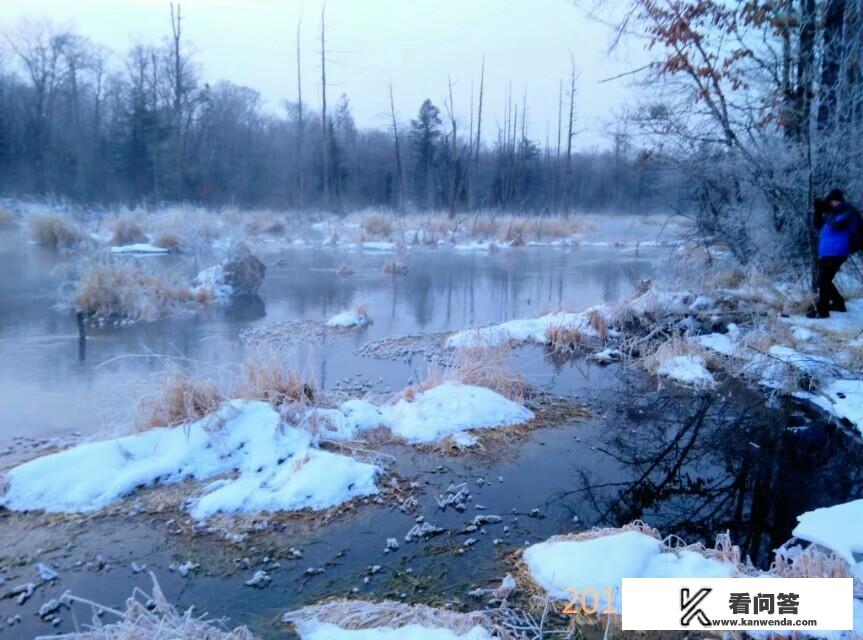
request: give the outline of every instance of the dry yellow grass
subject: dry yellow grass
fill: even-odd
[[[254,235],[266,234],[278,236],[286,233],[287,228],[284,220],[278,216],[261,213],[252,213],[250,218],[246,223],[245,228],[248,233]]]
[[[387,239],[391,237],[393,230],[393,220],[391,216],[384,214],[376,214],[369,214],[362,222],[362,229],[364,234],[372,238]]]
[[[30,216],[28,221],[31,238],[38,244],[48,247],[57,248],[71,248],[86,241],[87,237],[81,229],[73,222],[61,215],[48,213],[44,214],[34,214]]]
[[[139,403],[137,429],[142,430],[158,427],[175,426],[196,421],[218,410],[225,398],[213,382],[205,379],[197,379],[184,372],[174,370],[162,380],[153,393],[143,398]]]
[[[509,364],[511,349],[506,343],[502,345],[460,348],[454,351],[450,365],[444,368],[436,362],[431,364],[423,380],[395,394],[393,401],[404,399],[410,402],[414,400],[417,394],[447,382],[452,382],[488,388],[516,402],[523,403],[528,389],[528,385],[522,375],[512,369]]]
[[[499,625],[486,613],[477,611],[466,613],[462,613],[447,609],[434,608],[420,604],[414,605],[391,601],[372,602],[360,600],[337,599],[311,606],[287,614],[282,618],[285,623],[298,624],[313,620],[334,624],[343,629],[351,630],[372,629],[379,627],[398,629],[412,625],[418,625],[429,628],[446,629],[459,636],[465,635],[478,625],[502,640],[515,640],[517,636],[512,631]]]
[[[140,224],[130,216],[118,218],[111,223],[110,227],[112,234],[111,245],[124,245],[147,242],[148,238]]]
[[[546,342],[553,352],[562,354],[576,351],[581,347],[589,343],[590,339],[583,334],[580,330],[564,325],[551,325],[546,330]]]
[[[249,350],[246,354],[243,367],[243,376],[234,392],[235,396],[265,401],[277,408],[287,405],[297,404],[303,406],[316,403],[320,400],[312,377],[305,374],[284,352],[259,348]]]
[[[77,308],[89,316],[108,319],[117,319],[137,321],[152,321],[171,313],[184,305],[196,302],[194,295],[188,286],[172,283],[159,277],[147,273],[133,263],[111,262],[91,266],[85,271],[79,282],[72,301]]]
[[[159,232],[154,238],[153,245],[164,249],[175,250],[180,250],[182,246],[183,242],[182,238],[176,234],[168,232]]]

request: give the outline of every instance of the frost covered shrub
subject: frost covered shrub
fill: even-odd
[[[362,227],[364,233],[371,237],[377,238],[388,239],[391,237],[393,229],[393,222],[390,216],[383,214],[371,214],[363,220]]]
[[[147,273],[134,263],[126,262],[109,262],[111,263],[91,265],[83,274],[71,301],[81,311],[89,316],[104,319],[113,319],[137,321],[152,321],[170,314],[185,306],[198,304],[207,301],[197,299],[188,286],[171,282]]]
[[[83,624],[84,629],[61,636],[67,640],[255,640],[255,636],[244,626],[229,631],[224,620],[211,620],[199,615],[193,606],[182,613],[176,610],[164,596],[154,574],[149,573],[154,585],[150,595],[137,588],[125,602],[125,609],[121,611],[69,594],[63,595],[62,600],[69,603],[80,603],[102,613],[93,617],[92,625]],[[119,618],[113,622],[102,622],[103,613]]]
[[[157,247],[174,251],[179,251],[183,244],[183,241],[181,237],[175,234],[168,232],[160,232],[154,238],[152,244]]]
[[[177,238],[182,246],[193,250],[199,247],[209,246],[212,242],[222,236],[224,230],[218,215],[214,212],[191,206],[186,206],[168,209],[150,216],[150,227],[156,237],[162,235]]]
[[[155,392],[141,401],[138,408],[139,420],[139,429],[144,430],[156,427],[173,426],[194,422],[219,409],[225,398],[215,385],[209,380],[193,378],[184,372],[176,371],[167,375],[158,386]]]
[[[35,214],[29,217],[29,228],[31,237],[36,243],[47,247],[58,248],[70,248],[80,244],[87,240],[87,236],[76,224],[61,215],[48,213],[44,214]]]
[[[140,224],[130,216],[118,218],[112,222],[111,227],[112,235],[111,244],[117,246],[147,242],[148,238]]]
[[[245,229],[249,234],[256,235],[262,234],[277,235],[284,235],[287,229],[284,220],[276,216],[262,213],[250,213],[251,218],[246,222]]]

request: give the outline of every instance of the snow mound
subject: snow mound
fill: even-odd
[[[193,293],[197,295],[201,293],[207,292],[211,293],[216,300],[223,301],[230,299],[233,295],[233,288],[225,282],[226,277],[222,265],[214,265],[198,273],[194,281]]]
[[[770,389],[783,389],[789,387],[796,387],[800,377],[807,377],[817,379],[828,379],[833,377],[838,367],[834,361],[826,357],[805,353],[784,345],[772,345],[766,354],[758,354],[747,363],[743,369],[744,375],[757,380],[759,384]]]
[[[626,306],[630,313],[640,317],[659,317],[671,315],[685,315],[695,303],[692,299],[692,294],[687,292],[665,292],[655,288],[651,288],[630,301]],[[699,298],[695,301],[700,303],[699,310],[705,310],[705,298]]]
[[[111,252],[115,254],[152,254],[156,255],[167,254],[171,251],[166,248],[160,247],[147,243],[137,243],[111,247]]]
[[[377,405],[367,400],[354,399],[341,404],[338,409],[317,409],[310,420],[318,423],[321,436],[333,440],[347,440],[355,438],[362,431],[383,427],[412,444],[430,443],[471,430],[477,430],[522,424],[533,419],[534,415],[530,410],[487,388],[453,382],[447,382],[417,394],[411,399],[403,398],[394,403]]]
[[[823,393],[829,401],[829,405],[819,403],[835,415],[852,423],[863,436],[863,380],[839,379],[832,382],[823,389]]]
[[[398,628],[386,627],[378,627],[366,629],[343,629],[334,624],[314,620],[297,623],[297,631],[301,640],[492,640],[493,636],[481,626],[477,626],[465,633],[460,634],[445,628],[437,628],[414,624]]]
[[[697,343],[704,347],[722,355],[730,356],[734,354],[735,344],[727,334],[711,333],[712,334],[700,335],[694,338]]]
[[[328,327],[335,328],[345,328],[364,327],[371,323],[369,316],[365,312],[361,312],[356,310],[348,310],[337,314],[329,319],[326,323]]]
[[[378,493],[375,480],[380,471],[378,467],[314,448],[309,432],[286,425],[270,405],[260,402],[232,401],[215,413],[189,425],[170,428],[158,428],[120,438],[84,444],[22,464],[8,472],[6,493],[0,498],[0,505],[12,510],[40,509],[51,512],[85,512],[97,510],[143,486],[176,483],[186,479],[205,480],[233,472],[232,476],[218,479],[204,487],[202,495],[191,502],[190,511],[195,518],[205,518],[217,513],[255,513],[263,511],[322,510],[357,497]]]
[[[863,299],[846,300],[847,312],[843,313],[834,312],[827,318],[808,318],[801,316],[793,316],[789,318],[782,318],[786,323],[812,330],[827,336],[842,337],[858,336],[863,325]]]
[[[806,512],[798,517],[798,524],[791,534],[796,537],[822,546],[836,553],[849,564],[856,575],[863,577],[863,529],[859,526],[863,521],[863,498],[850,502]]]
[[[713,388],[717,382],[707,367],[704,359],[701,355],[693,354],[675,356],[662,360],[656,371],[658,375],[674,380],[679,383],[692,386],[696,388]]]
[[[570,599],[569,589],[596,589],[600,598],[599,610],[614,606],[618,611],[621,606],[622,578],[707,578],[732,577],[738,571],[732,563],[709,558],[690,550],[671,551],[658,539],[637,531],[625,531],[588,539],[554,539],[532,545],[524,551],[523,558],[533,580],[554,599]],[[615,602],[607,603],[610,589]]]
[[[611,320],[611,313],[608,307],[601,305],[577,313],[567,312],[556,312],[532,319],[517,319],[500,324],[460,331],[453,334],[446,340],[446,346],[451,349],[490,346],[511,342],[531,342],[545,345],[548,341],[548,329],[559,328],[576,331],[587,337],[600,338],[600,333],[590,321],[594,314],[600,314],[608,325]]]

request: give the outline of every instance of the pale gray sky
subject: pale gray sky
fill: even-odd
[[[547,126],[554,141],[557,121],[558,84],[568,73],[570,49],[580,73],[577,102],[580,128],[588,129],[577,140],[576,147],[606,146],[604,131],[614,109],[622,104],[629,90],[624,82],[597,83],[601,79],[644,63],[626,56],[642,57],[642,52],[608,54],[610,30],[589,18],[570,0],[329,0],[327,4],[328,73],[329,97],[333,103],[343,91],[350,99],[358,126],[385,126],[388,112],[387,84],[392,79],[399,116],[403,120],[413,116],[424,98],[429,97],[442,109],[449,74],[455,83],[455,104],[466,128],[472,81],[477,91],[482,54],[486,57],[485,131],[492,133],[501,117],[509,81],[518,100],[527,92],[530,136],[543,143]],[[321,1],[311,0],[183,0],[184,30],[208,81],[225,79],[257,89],[272,108],[296,96],[295,30],[298,18],[303,15],[303,67],[304,101],[316,106],[320,102],[319,39]],[[47,17],[113,49],[121,57],[132,42],[159,42],[170,30],[168,0],[4,0],[0,5],[0,25],[10,25],[22,17]]]

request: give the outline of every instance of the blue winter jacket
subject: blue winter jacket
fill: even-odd
[[[846,202],[842,202],[824,215],[819,238],[819,258],[834,257],[847,257],[851,251],[851,240],[861,221],[860,215],[855,208]]]

